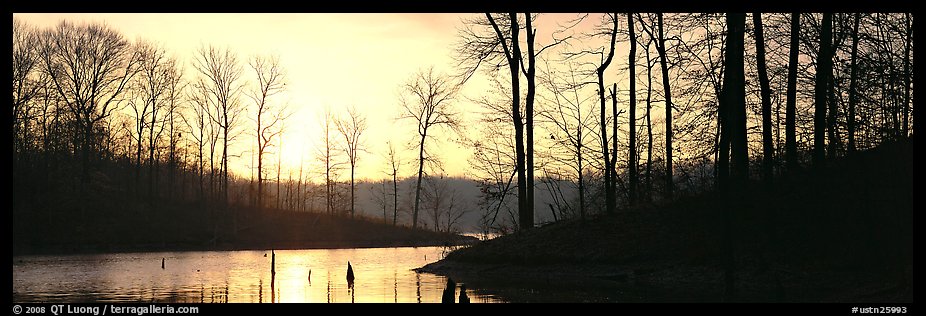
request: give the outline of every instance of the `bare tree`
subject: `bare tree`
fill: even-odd
[[[584,85],[578,81],[574,68],[569,64],[568,78],[562,78],[550,69],[547,64],[546,84],[552,93],[553,100],[544,100],[546,104],[550,104],[551,108],[541,112],[541,116],[550,123],[550,137],[554,145],[550,153],[552,160],[555,161],[554,169],[565,168],[575,173],[561,178],[577,181],[576,188],[578,192],[578,207],[580,219],[584,220],[586,215],[586,182],[584,176],[586,159],[583,155],[589,148],[586,135],[590,130],[595,118],[595,111],[591,108],[585,108],[591,96],[579,92]],[[558,185],[560,181],[555,181],[547,185]]]
[[[347,109],[347,117],[336,120],[337,129],[344,138],[344,151],[347,156],[350,167],[350,207],[351,217],[354,217],[355,211],[355,171],[359,156],[359,152],[364,150],[365,145],[361,138],[363,133],[367,128],[365,117],[353,107]]]
[[[335,119],[327,107],[320,118],[322,127],[322,134],[321,144],[316,155],[324,164],[325,190],[325,200],[326,214],[332,215],[334,211],[333,206],[333,189],[336,179],[336,173],[340,168],[343,163],[337,159],[337,155],[338,151],[336,149],[339,145],[332,128],[334,124]]]
[[[601,60],[600,64],[596,69],[598,91],[598,95],[600,106],[600,128],[602,155],[602,159],[604,165],[606,204],[606,213],[611,214],[615,213],[616,203],[615,184],[616,170],[612,164],[613,160],[610,158],[607,131],[606,104],[604,77],[605,72],[613,59],[618,26],[617,13],[610,13],[606,15],[610,22],[611,27],[608,33],[610,39],[607,54],[601,52]],[[613,113],[616,121],[617,112]],[[616,135],[611,135],[616,138]]]
[[[850,71],[849,100],[849,104],[847,120],[848,138],[848,150],[850,154],[856,152],[855,131],[856,107],[858,96],[857,97],[858,57],[858,43],[859,39],[860,13],[853,13],[854,19],[851,38],[852,37],[850,64],[851,62]]]
[[[190,135],[195,143],[197,150],[197,155],[196,172],[198,176],[198,195],[200,199],[205,199],[204,171],[205,167],[204,162],[204,153],[205,147],[209,145],[208,133],[211,122],[208,111],[212,108],[211,102],[206,84],[201,79],[192,84],[192,88],[188,90],[186,98],[193,104],[189,107],[192,112],[182,116],[183,120],[190,130]]]
[[[651,58],[650,47],[655,40],[650,32],[646,32],[650,35],[645,47],[646,73],[647,82],[646,105],[645,115],[647,130],[647,159],[645,177],[645,183],[647,200],[651,200],[653,191],[652,182],[652,160],[653,143],[652,120],[651,112],[652,106],[653,83],[652,68],[653,70],[655,60]],[[643,23],[643,19],[641,14],[637,14],[638,20],[640,20],[641,27],[645,32],[647,29],[646,24]]]
[[[422,199],[426,207],[427,212],[434,224],[434,231],[452,232],[455,225],[459,224],[460,219],[467,213],[469,209],[464,207],[457,192],[452,186],[451,182],[453,179],[441,175],[437,177],[427,177],[426,184]]]
[[[771,90],[766,66],[765,47],[765,38],[763,32],[761,13],[753,13],[753,23],[755,35],[756,47],[757,68],[761,88],[762,114],[762,139],[763,147],[762,170],[762,177],[764,181],[768,182],[772,179],[774,152],[772,136],[771,107]]]
[[[129,106],[134,110],[136,125],[135,133],[138,146],[136,153],[136,184],[138,184],[142,138],[147,128],[148,176],[148,198],[155,199],[157,189],[157,161],[155,157],[160,137],[171,114],[171,107],[175,102],[181,74],[174,59],[167,56],[167,51],[155,44],[142,42],[138,44],[138,48],[141,60],[140,69],[134,91],[136,95],[134,99],[129,101]]]
[[[796,130],[796,101],[798,64],[800,33],[800,13],[791,13],[791,25],[787,88],[786,119],[786,134],[785,155],[786,165],[790,171],[798,167],[797,157]]]
[[[648,27],[644,24],[642,28],[652,40],[657,51],[662,73],[662,77],[666,109],[665,121],[666,127],[666,157],[665,194],[666,198],[671,200],[674,194],[673,173],[673,160],[672,156],[673,152],[672,142],[673,138],[672,111],[672,98],[667,57],[666,48],[666,41],[664,28],[663,13],[656,13],[657,22],[655,28]],[[642,16],[640,19],[642,24]]]
[[[823,13],[822,28],[819,39],[820,43],[820,48],[817,58],[817,68],[815,78],[814,127],[814,145],[812,158],[815,167],[822,167],[825,163],[825,137],[826,123],[827,99],[829,92],[830,78],[832,75],[832,55],[831,51],[832,41],[832,13]]]
[[[229,181],[228,170],[229,144],[237,134],[236,130],[243,108],[238,98],[242,85],[240,81],[241,73],[241,68],[236,55],[229,49],[220,49],[212,46],[200,47],[194,60],[194,67],[204,79],[207,84],[210,96],[215,99],[214,106],[214,112],[210,112],[212,121],[221,129],[222,142],[221,171],[222,182],[221,191],[223,195],[221,200],[223,205],[227,205],[229,200],[228,187]],[[233,220],[234,230],[237,231],[237,213],[234,213]]]
[[[248,93],[255,106],[255,137],[257,141],[257,205],[259,210],[265,206],[263,201],[264,191],[264,156],[273,145],[273,141],[282,133],[281,121],[285,119],[285,107],[273,104],[270,99],[286,90],[286,86],[284,74],[277,57],[264,57],[254,56],[249,63],[256,78],[257,87]]]
[[[733,180],[728,182],[723,175],[720,182],[722,190],[730,195],[726,199],[733,199],[736,195],[731,193],[745,186],[748,175],[748,164],[746,130],[746,111],[744,57],[745,47],[744,43],[745,23],[745,13],[728,13],[726,17],[727,29],[727,41],[724,59],[724,73],[723,96],[721,100],[721,112],[722,142],[729,142],[731,150],[732,166],[730,173]],[[730,206],[726,206],[723,214],[724,238],[724,254],[725,294],[728,300],[735,295],[734,262]],[[725,175],[727,171],[722,169],[719,174]],[[721,150],[726,150],[727,145],[723,145]]]
[[[67,21],[63,21],[54,28],[44,32],[43,37],[45,41],[39,48],[44,70],[61,100],[65,104],[73,119],[79,132],[74,134],[75,142],[80,148],[82,172],[81,181],[85,181],[89,173],[90,156],[96,149],[94,138],[96,127],[112,114],[121,100],[121,95],[139,69],[139,52],[117,31],[105,25],[95,23],[78,25]]]
[[[913,35],[913,17],[909,12],[904,14],[904,44],[903,67],[904,94],[903,107],[903,129],[902,127],[903,136],[906,137],[911,135],[909,126],[910,122],[911,102],[911,80],[913,76],[910,68],[911,64],[911,58]]]
[[[392,177],[392,181],[393,211],[393,218],[392,222],[393,226],[397,226],[398,202],[398,184],[397,177],[398,173],[402,166],[402,162],[398,156],[394,145],[391,140],[387,142],[388,147],[388,151],[386,157],[390,167],[390,171],[388,175]]]
[[[627,12],[627,24],[630,48],[628,53],[629,101],[629,144],[628,149],[629,153],[628,158],[629,182],[629,199],[631,204],[635,203],[637,199],[638,175],[638,165],[636,137],[636,100],[636,69],[637,41],[632,13]]]
[[[673,158],[672,135],[673,131],[672,118],[672,107],[671,88],[669,83],[669,79],[665,38],[665,34],[663,24],[663,14],[658,12],[657,17],[658,23],[657,40],[655,46],[659,55],[660,63],[662,71],[662,78],[665,95],[666,113],[665,117],[666,125],[666,158],[666,197],[671,200],[673,197],[674,188],[673,179]]]
[[[527,180],[525,170],[524,123],[520,107],[520,75],[519,70],[522,58],[519,36],[520,26],[516,13],[511,12],[506,15],[502,14],[496,17],[489,13],[485,13],[485,19],[478,18],[466,22],[469,26],[461,31],[462,42],[456,50],[458,66],[464,67],[464,82],[484,63],[497,63],[495,70],[499,69],[503,61],[508,67],[511,83],[511,116],[515,131],[516,172],[517,176],[519,224],[522,229],[528,229],[533,227],[533,210],[528,208],[527,197]],[[498,49],[500,45],[502,49],[500,53]],[[485,32],[486,28],[492,31]]]
[[[448,76],[434,73],[433,67],[426,71],[420,70],[402,86],[403,93],[400,100],[404,111],[398,119],[413,119],[417,124],[417,132],[419,137],[418,152],[418,167],[416,184],[415,203],[412,219],[412,227],[417,229],[417,221],[419,212],[422,178],[424,174],[424,165],[426,160],[430,159],[427,150],[426,142],[429,137],[433,138],[432,127],[438,127],[457,132],[460,128],[457,113],[453,111],[452,103],[460,85],[453,84]]]
[[[12,112],[10,126],[13,137],[13,153],[24,151],[18,147],[23,146],[28,142],[25,136],[29,129],[25,125],[29,120],[28,106],[41,92],[46,79],[42,78],[43,74],[40,63],[38,30],[19,19],[14,17],[12,30],[13,34],[12,47]],[[19,155],[13,155],[13,169],[16,170],[15,164]]]
[[[518,222],[517,206],[508,198],[515,194],[513,185],[516,174],[516,158],[513,129],[507,128],[510,115],[510,92],[505,84],[501,82],[501,78],[493,77],[493,90],[470,101],[480,105],[479,126],[481,137],[475,138],[472,144],[474,151],[473,156],[468,160],[472,173],[480,189],[480,199],[478,203],[481,212],[480,221],[480,227],[486,235],[491,231],[501,234],[506,234],[514,230]],[[499,214],[506,215],[499,218]]]

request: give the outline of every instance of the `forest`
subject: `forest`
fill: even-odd
[[[293,106],[278,96],[288,89],[285,61],[272,54],[243,57],[233,50],[205,43],[193,52],[172,52],[155,42],[129,38],[105,23],[64,21],[44,29],[13,16],[11,125],[13,185],[12,217],[16,245],[62,241],[111,225],[128,225],[120,237],[147,230],[165,240],[157,225],[201,232],[194,239],[216,240],[247,230],[254,221],[281,213],[310,213],[454,233],[470,229],[460,221],[467,214],[478,214],[478,230],[484,234],[512,234],[555,221],[590,220],[636,206],[670,202],[712,191],[734,194],[748,187],[771,185],[792,172],[822,169],[829,163],[884,144],[911,138],[914,132],[913,14],[909,13],[627,13],[577,14],[555,20],[539,13],[469,14],[460,19],[450,65],[420,65],[404,83],[392,83],[400,93],[398,99],[383,101],[396,109],[395,121],[413,131],[407,138],[388,140],[388,152],[371,152],[366,113],[350,106],[327,108],[315,123],[292,121]],[[446,181],[438,143],[450,141],[472,149],[466,178],[480,189],[475,201],[464,201]],[[285,166],[277,152],[285,146],[282,136],[292,124],[316,124],[323,130],[312,153],[296,166]],[[374,155],[384,158],[383,177],[357,179],[355,169]],[[463,89],[483,78],[492,88],[475,95]],[[57,231],[54,241],[35,236]],[[236,170],[234,160],[249,166]]]

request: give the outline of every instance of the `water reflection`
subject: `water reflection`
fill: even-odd
[[[13,258],[13,300],[17,302],[190,302],[195,303],[242,302],[267,303],[265,287],[269,283],[269,302],[439,302],[446,278],[430,274],[420,274],[410,270],[441,258],[442,247],[420,247],[416,248],[383,248],[315,250],[247,251],[187,252],[163,253],[134,253],[58,256],[22,256]],[[495,302],[497,298],[480,294],[472,288],[466,291],[473,300]],[[356,277],[354,285],[348,284],[345,265],[349,260]],[[162,258],[167,263],[161,268]]]

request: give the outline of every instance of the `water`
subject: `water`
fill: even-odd
[[[415,273],[413,269],[438,260],[446,253],[443,247],[276,250],[276,274],[271,276],[271,251],[217,251],[193,252],[125,253],[83,255],[27,256],[13,256],[13,302],[186,302],[190,303],[237,302],[404,302],[440,302],[447,278],[427,273]],[[473,302],[502,302],[499,297],[469,288],[467,294]],[[353,289],[348,288],[345,271],[350,260],[356,278]],[[165,258],[165,269],[161,268],[161,259]]]

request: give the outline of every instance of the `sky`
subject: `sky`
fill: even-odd
[[[292,114],[286,122],[281,148],[271,149],[270,166],[276,165],[276,151],[281,153],[284,179],[290,169],[296,177],[301,164],[307,170],[321,171],[316,151],[322,139],[320,118],[326,106],[336,115],[345,114],[348,107],[355,107],[366,116],[368,128],[364,134],[365,152],[361,153],[356,172],[359,179],[378,179],[387,177],[385,154],[388,140],[395,143],[405,164],[399,177],[412,176],[416,171],[417,146],[415,121],[396,121],[400,113],[400,86],[416,72],[433,66],[437,72],[454,73],[453,48],[462,20],[473,14],[247,14],[198,14],[186,13],[164,14],[20,14],[14,16],[34,26],[51,27],[63,20],[75,22],[102,22],[118,30],[129,40],[141,39],[161,45],[184,65],[188,80],[196,75],[191,63],[197,49],[205,44],[235,51],[243,68],[243,78],[253,83],[254,74],[245,62],[254,56],[278,55],[286,76],[287,90],[274,101],[287,104]],[[445,175],[462,177],[470,174],[467,160],[471,157],[471,147],[448,141],[453,135],[437,131],[435,153],[442,162]],[[478,73],[466,84],[454,105],[463,115],[464,126],[476,122],[476,105],[468,101],[491,89],[486,76]],[[244,176],[251,176],[251,148],[256,142],[250,126],[229,151],[240,156],[230,158],[230,170]],[[534,25],[538,30],[538,45],[547,44],[553,29],[576,15],[572,14],[543,15]],[[242,101],[250,102],[243,94]],[[253,113],[246,115],[250,121]]]
[[[411,122],[396,122],[399,106],[399,88],[416,70],[434,66],[436,71],[452,72],[451,50],[462,15],[452,14],[14,14],[30,24],[42,27],[52,26],[65,19],[72,21],[101,21],[118,30],[130,40],[142,39],[158,43],[186,66],[186,74],[192,75],[191,57],[202,44],[229,48],[236,52],[244,68],[243,77],[253,82],[253,73],[243,62],[255,55],[278,55],[285,72],[288,90],[276,100],[287,104],[293,115],[286,121],[282,152],[284,170],[288,166],[298,170],[300,159],[306,159],[304,167],[309,168],[315,160],[315,147],[321,139],[319,118],[325,107],[330,107],[334,115],[345,113],[348,106],[354,106],[367,117],[366,145],[368,153],[361,154],[357,172],[359,178],[378,178],[384,176],[385,164],[382,154],[389,139],[398,145],[409,143],[417,134]],[[453,143],[445,142],[438,147],[448,175],[462,176],[466,174],[468,151]],[[247,175],[251,154],[245,153],[236,161],[230,162],[231,169]],[[252,136],[241,135],[238,146],[250,145],[254,140]],[[409,149],[404,152],[407,161],[413,160],[416,153]]]

